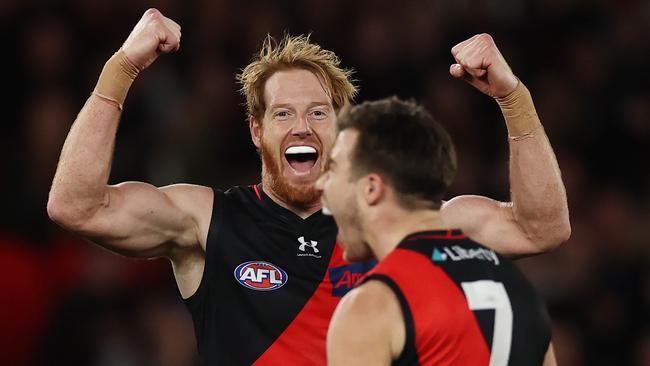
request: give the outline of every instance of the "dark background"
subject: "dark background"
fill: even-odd
[[[650,99],[648,61],[650,54],[650,4],[647,0],[599,1],[564,0],[348,1],[237,1],[215,0],[190,1],[96,0],[41,1],[0,0],[0,16],[2,40],[2,128],[0,150],[0,363],[10,365],[193,365],[196,357],[191,323],[177,292],[167,260],[133,261],[109,253],[68,234],[49,221],[45,209],[49,187],[66,133],[93,87],[105,60],[117,50],[146,8],[155,7],[184,27],[180,53],[164,56],[139,76],[128,97],[118,136],[111,182],[142,180],[158,185],[189,182],[224,188],[237,184],[250,184],[259,181],[259,161],[249,137],[242,97],[236,92],[235,73],[247,64],[267,32],[276,36],[313,32],[312,39],[341,56],[344,66],[354,68],[361,91],[358,101],[394,95],[423,102],[451,132],[460,154],[460,173],[450,195],[473,193],[508,200],[506,132],[496,102],[448,75],[451,46],[479,32],[491,33],[516,74],[528,85],[559,160],[569,197],[573,231],[571,239],[553,253],[517,262],[547,300],[554,322],[554,341],[560,365],[650,365],[650,199]]]

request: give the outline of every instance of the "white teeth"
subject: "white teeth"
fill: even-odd
[[[298,154],[313,153],[317,153],[316,149],[310,146],[290,146],[285,152],[285,154]]]

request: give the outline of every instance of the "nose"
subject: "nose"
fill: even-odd
[[[313,133],[312,132],[310,124],[306,115],[301,115],[297,120],[295,124],[292,129],[292,135],[300,137],[304,137],[309,136]]]

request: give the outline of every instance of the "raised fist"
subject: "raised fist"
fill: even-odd
[[[493,38],[488,34],[478,34],[454,46],[451,51],[456,63],[451,65],[449,70],[451,75],[457,78],[461,78],[482,92],[493,97],[504,97],[513,91],[516,87],[518,83],[517,77],[515,76],[494,42]]]
[[[156,9],[151,8],[145,12],[124,43],[122,49],[128,59],[141,70],[152,64],[160,54],[174,52],[180,48],[181,28],[177,23],[163,15]]]

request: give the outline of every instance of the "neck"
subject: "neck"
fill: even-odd
[[[263,175],[262,182],[262,187],[265,194],[270,198],[277,204],[287,209],[303,219],[304,219],[310,216],[321,209],[322,207],[320,199],[316,200],[313,202],[301,204],[298,204],[290,202],[285,198],[278,194],[273,190],[272,185],[269,179],[267,179],[266,175]]]
[[[392,207],[376,215],[367,222],[366,241],[379,261],[387,255],[408,235],[416,232],[425,231],[447,229],[442,220],[439,210],[422,209],[413,211]]]

